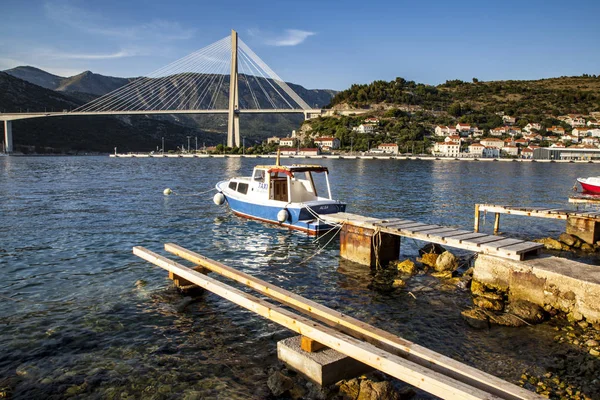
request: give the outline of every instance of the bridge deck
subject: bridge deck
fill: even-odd
[[[518,239],[513,239],[495,235],[491,235],[436,225],[427,224],[404,219],[388,219],[372,218],[350,213],[321,214],[323,220],[333,223],[342,223],[395,235],[401,236],[476,252],[498,256],[515,260],[523,260],[526,256],[537,255],[544,246],[541,244]]]

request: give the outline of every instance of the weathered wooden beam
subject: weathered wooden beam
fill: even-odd
[[[328,347],[318,342],[305,336],[301,336],[301,341],[300,346],[302,350],[312,353]]]
[[[480,206],[479,204],[475,204],[475,211],[474,228],[474,232],[479,232],[480,214]]]
[[[141,258],[188,280],[203,288],[259,315],[318,342],[405,382],[439,397],[446,399],[494,399],[498,397],[473,387],[376,347],[369,343],[364,342],[284,309],[218,281],[141,247],[133,247],[133,253]],[[538,398],[534,396],[528,398]]]
[[[221,275],[250,287],[258,292],[312,317],[356,338],[363,340],[426,367],[473,386],[507,399],[523,399],[538,398],[533,393],[472,367],[383,330],[276,286],[245,273],[172,243],[166,243],[165,250]]]

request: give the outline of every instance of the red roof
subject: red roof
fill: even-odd
[[[320,141],[332,141],[336,139],[332,137],[320,137],[322,138],[318,138],[314,140],[315,142]]]
[[[379,147],[398,147],[398,145],[397,144],[383,143],[384,144],[380,144]]]

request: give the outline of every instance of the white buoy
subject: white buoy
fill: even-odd
[[[163,194],[167,196],[171,195],[173,193],[171,189],[170,188],[166,188],[165,190],[164,188]]]
[[[277,220],[281,223],[285,222],[288,218],[289,214],[287,210],[285,209],[283,209],[279,211],[277,215]]]
[[[225,201],[225,197],[220,191],[218,194],[217,192],[213,198],[214,203],[217,205],[222,205]]]

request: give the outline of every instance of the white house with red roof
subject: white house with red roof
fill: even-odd
[[[471,127],[470,124],[468,124],[458,123],[456,126],[456,131],[459,132],[469,132],[471,131]]]
[[[314,143],[322,150],[326,150],[339,149],[340,147],[340,140],[334,137],[320,137],[315,139],[314,138]]]
[[[538,123],[528,123],[523,129],[523,131],[530,132],[533,130],[539,131],[542,129],[542,125]]]
[[[448,135],[449,131],[447,126],[442,125],[438,125],[434,128],[434,132],[436,136],[444,136]]]
[[[572,126],[572,127],[585,126],[586,121],[584,120],[586,119],[577,114],[569,114],[565,120],[563,121],[566,123]]]
[[[532,159],[533,157],[534,150],[529,148],[525,148],[521,150],[521,158],[526,159]]]
[[[479,143],[475,143],[470,145],[469,144],[468,150],[469,148],[469,153],[475,156],[479,156],[479,157],[483,156],[483,152],[485,148],[485,146]]]
[[[579,138],[583,137],[588,136],[588,132],[590,129],[591,128],[583,127],[577,127],[572,130],[571,135],[575,137]]]
[[[453,157],[458,157],[460,150],[460,142],[436,142],[434,146],[434,155]]]
[[[579,138],[571,135],[566,135],[562,136],[561,141],[564,143],[577,143]]]
[[[519,152],[519,148],[516,146],[505,146],[501,148],[502,153],[503,153],[510,156],[518,156]]]
[[[483,139],[479,142],[486,147],[492,147],[500,149],[505,145],[503,140],[495,138],[485,138],[487,139]]]
[[[399,148],[397,144],[393,143],[383,143],[377,146],[377,148],[385,153],[396,154],[398,154],[399,150]]]
[[[507,115],[503,115],[502,118],[503,122],[508,125],[513,125],[516,121],[516,117],[509,116]]]
[[[490,130],[490,135],[499,137],[507,133],[506,127],[498,127]]]
[[[371,124],[379,124],[379,119],[374,117],[369,117],[371,118],[366,118],[364,121],[364,123]]]

